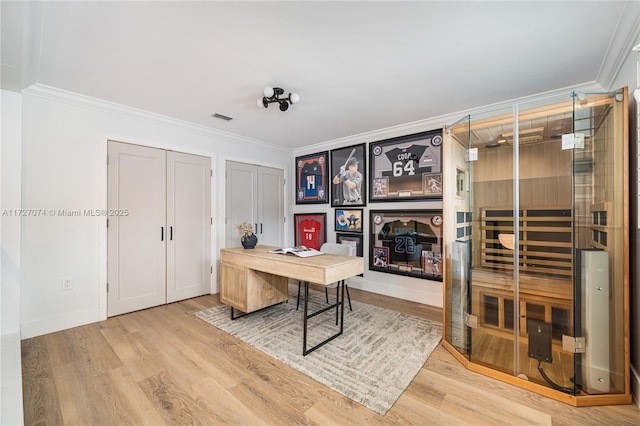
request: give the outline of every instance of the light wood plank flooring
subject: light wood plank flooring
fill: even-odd
[[[494,424],[525,425],[640,425],[640,411],[636,405],[577,408],[537,395],[466,370],[443,347],[438,347],[408,388],[385,416],[379,415],[316,382],[302,374],[193,316],[196,311],[219,304],[218,295],[209,295],[116,317],[96,323],[22,341],[24,409],[26,425],[169,425],[177,424],[284,425],[311,424],[324,425],[371,424],[445,425]],[[352,299],[439,321],[443,318],[440,309],[356,290],[350,288]]]

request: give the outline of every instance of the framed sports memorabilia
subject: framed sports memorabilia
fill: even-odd
[[[362,249],[363,241],[363,235],[361,234],[336,233],[336,242],[342,244],[349,244],[353,245],[355,255],[359,257],[363,257],[363,247]]]
[[[344,206],[362,206],[366,205],[366,152],[365,143],[336,149],[330,151],[331,167],[331,204],[333,207]]]
[[[442,281],[442,251],[443,221],[442,210],[371,210],[370,215],[370,253],[369,270],[404,275],[438,281]]]
[[[328,163],[328,151],[299,157],[296,157],[296,204],[328,203],[329,192],[327,179]]]
[[[378,202],[420,200],[442,198],[442,130],[440,129],[369,143],[370,173],[369,177],[370,183],[369,202]]]
[[[335,230],[338,232],[349,232],[362,233],[363,222],[362,218],[363,214],[363,209],[335,209]]]
[[[294,214],[294,224],[295,246],[304,246],[318,250],[326,241],[326,213],[311,213],[309,214]]]

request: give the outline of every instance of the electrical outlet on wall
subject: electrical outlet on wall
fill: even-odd
[[[73,288],[73,282],[72,277],[64,277],[66,278],[62,278],[62,289],[63,291],[70,290]]]

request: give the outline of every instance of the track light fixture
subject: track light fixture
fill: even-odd
[[[298,94],[293,93],[289,93],[288,97],[281,97],[284,93],[284,89],[277,87],[266,87],[263,92],[264,96],[257,101],[257,106],[267,108],[270,103],[277,102],[279,103],[279,109],[284,112],[288,110],[290,104],[294,104],[299,102],[300,98]]]

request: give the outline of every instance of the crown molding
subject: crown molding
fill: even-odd
[[[611,90],[616,79],[625,62],[631,53],[633,47],[637,44],[640,37],[640,2],[636,1],[628,1],[624,9],[621,14],[616,30],[611,39],[596,79],[605,90]]]
[[[294,155],[303,155],[308,153],[361,143],[378,141],[440,128],[448,126],[466,116],[471,115],[487,114],[495,110],[503,110],[514,105],[564,95],[568,95],[573,91],[580,91],[595,92],[604,90],[597,81],[591,81],[557,89],[491,104],[476,108],[445,114],[438,116],[358,134],[328,141],[321,142],[294,150]]]
[[[291,150],[256,139],[246,137],[233,133],[220,130],[159,114],[92,97],[37,83],[22,90],[22,94],[43,98],[101,112],[129,118],[134,117],[141,120],[158,123],[158,122],[178,127],[218,139],[224,139],[224,142],[237,143],[245,143],[262,146],[271,150],[277,150],[290,154]]]

